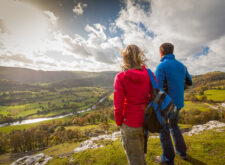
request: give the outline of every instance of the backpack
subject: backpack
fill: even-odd
[[[167,95],[167,93],[159,89],[157,82],[156,82],[154,77],[153,74],[149,68],[147,69],[153,88],[152,98],[148,105],[146,111],[145,109],[144,121],[143,125],[145,132],[144,131],[145,137],[145,154],[147,150],[147,145],[148,131],[154,133],[159,133],[162,128],[166,127],[167,123],[168,125],[168,120],[175,119],[179,116],[176,115],[178,115],[176,106],[172,103],[172,99]]]

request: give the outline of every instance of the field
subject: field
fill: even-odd
[[[102,88],[92,87],[77,87],[75,88],[69,88],[55,89],[51,91],[47,90],[42,90],[39,92],[23,91],[7,92],[1,93],[0,98],[1,96],[0,113],[0,122],[4,123],[2,122],[13,120],[19,120],[31,118],[46,117],[54,116],[62,114],[66,114],[71,112],[75,112],[84,109],[88,108],[98,101],[107,91]]]
[[[197,109],[201,111],[209,111],[210,109],[208,106],[201,102],[197,102],[185,101],[184,104],[184,108],[180,111],[184,111],[182,110],[186,111],[193,110],[193,109]]]
[[[204,92],[204,93],[207,97],[207,99],[215,101],[222,101],[220,102],[225,101],[225,90],[207,90],[205,91]]]
[[[92,87],[72,87],[75,80],[52,85],[49,83],[36,84],[35,86],[29,86],[25,85],[14,88],[8,87],[0,92],[0,123],[9,122],[20,120],[60,115],[85,109],[90,107],[103,97],[107,96],[105,100],[99,103],[95,108],[90,111],[81,113],[76,113],[67,117],[37,123],[22,125],[0,127],[0,163],[10,164],[14,160],[20,158],[23,152],[31,154],[43,153],[55,157],[49,164],[60,165],[67,164],[73,158],[75,164],[127,164],[127,160],[119,140],[110,143],[103,141],[106,146],[98,149],[91,149],[72,155],[72,151],[83,141],[91,137],[113,132],[118,130],[114,120],[112,88]],[[194,124],[203,124],[211,120],[225,121],[225,109],[222,105],[225,97],[225,90],[221,81],[214,81],[207,87],[207,82],[203,77],[201,81],[196,81],[196,85],[186,91],[185,103],[180,113],[179,126],[184,131],[190,130]],[[185,139],[188,145],[188,153],[190,157],[190,162],[185,162],[176,155],[175,164],[198,164],[202,165],[207,164],[222,164],[224,159],[218,160],[223,156],[225,146],[224,139],[225,137],[224,128],[222,132],[214,131],[207,131],[200,135],[195,135],[191,137],[185,135]],[[147,164],[155,164],[154,159],[156,155],[160,155],[161,151],[160,143],[158,138],[150,138],[148,145]],[[85,82],[91,83],[88,78]]]

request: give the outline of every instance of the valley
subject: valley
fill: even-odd
[[[98,141],[99,145],[104,144],[104,147],[94,149],[90,149],[77,153],[73,153],[73,150],[81,145],[85,141],[93,137],[112,134],[119,130],[114,121],[113,102],[113,80],[116,73],[80,73],[76,72],[76,78],[65,79],[59,76],[64,74],[58,73],[59,81],[55,78],[50,81],[51,73],[46,71],[47,75],[44,80],[37,76],[37,83],[34,83],[32,79],[27,78],[22,80],[17,77],[14,79],[8,75],[9,71],[5,68],[4,72],[0,70],[0,74],[4,75],[4,79],[0,79],[0,123],[4,124],[12,122],[45,118],[51,119],[34,123],[14,125],[7,125],[0,127],[0,164],[9,164],[22,156],[43,153],[52,157],[48,164],[68,164],[69,161],[80,164],[108,164],[109,162],[116,164],[126,164],[126,158],[119,140],[112,141],[108,140]],[[179,125],[183,133],[191,130],[194,125],[204,124],[212,120],[225,122],[225,109],[224,105],[225,99],[225,73],[221,72],[215,72],[197,76],[193,76],[194,86],[185,91],[185,105],[180,114]],[[188,143],[191,161],[204,164],[208,161],[212,163],[216,161],[216,157],[211,159],[212,154],[211,150],[215,150],[221,157],[221,145],[225,148],[224,137],[224,133],[220,131],[209,130],[198,135],[193,135],[194,139],[185,135],[185,139]],[[153,157],[161,152],[158,138],[149,138],[147,162],[154,165]],[[186,164],[180,158],[176,158],[176,162]],[[30,75],[35,75],[37,71],[28,70]],[[204,160],[199,150],[204,150]],[[66,73],[65,75],[72,75],[75,73]],[[65,117],[59,118],[57,117],[63,114]],[[24,76],[21,71],[19,76]],[[213,134],[217,135],[213,140]],[[150,136],[156,136],[155,133]]]

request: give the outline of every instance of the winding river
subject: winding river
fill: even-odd
[[[74,113],[70,113],[65,115],[61,115],[52,117],[40,118],[32,119],[28,119],[20,121],[13,122],[9,123],[6,123],[0,124],[0,128],[1,127],[12,125],[21,125],[35,123],[49,120],[62,118],[73,115],[77,113],[79,114],[80,113],[86,112],[92,110],[96,108],[96,105],[102,102],[106,99],[108,95],[107,95],[103,97],[99,100],[99,101],[90,107],[86,109],[81,110]]]

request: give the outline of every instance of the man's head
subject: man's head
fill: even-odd
[[[174,47],[173,44],[169,43],[163,43],[160,47],[160,52],[161,58],[166,55],[169,54],[173,54]]]

